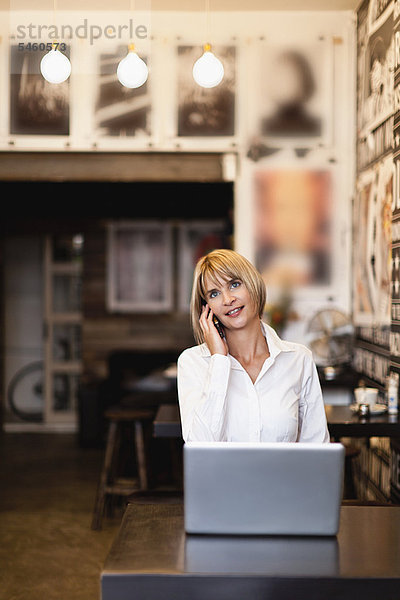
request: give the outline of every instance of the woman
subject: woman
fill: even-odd
[[[234,251],[224,249],[212,251],[198,261],[194,275],[191,303],[191,318],[195,337],[199,345],[186,349],[178,358],[178,392],[184,441],[297,442],[329,442],[329,437],[320,385],[311,351],[301,344],[282,341],[271,327],[261,321],[266,299],[265,285],[260,274],[248,260]],[[223,338],[214,323],[217,318],[220,323]]]

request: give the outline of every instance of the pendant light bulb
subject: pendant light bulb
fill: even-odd
[[[40,64],[40,70],[42,75],[46,81],[56,84],[61,83],[67,80],[71,73],[71,64],[67,56],[66,56],[57,49],[57,44],[53,44],[53,48],[46,54],[43,57]]]
[[[222,80],[224,76],[224,68],[220,60],[212,53],[210,44],[205,44],[203,54],[195,63],[193,67],[193,77],[197,84],[205,88],[212,88],[217,86]]]
[[[122,85],[128,88],[137,88],[143,85],[147,81],[148,75],[148,68],[146,64],[138,55],[134,50],[134,45],[130,43],[128,54],[118,63],[117,74],[118,79]]]

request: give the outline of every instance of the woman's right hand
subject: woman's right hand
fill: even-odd
[[[221,338],[219,333],[213,322],[213,317],[214,315],[208,304],[207,304],[202,307],[202,312],[199,319],[200,326],[204,335],[204,339],[210,351],[211,355],[216,354],[228,355],[228,347],[225,339]]]

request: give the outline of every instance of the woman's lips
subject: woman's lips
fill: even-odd
[[[240,307],[236,307],[233,309],[231,309],[227,314],[226,312],[226,316],[233,318],[237,317],[241,312],[244,307],[242,306]]]

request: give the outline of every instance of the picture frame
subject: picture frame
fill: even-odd
[[[170,223],[145,221],[120,221],[107,224],[107,307],[110,312],[144,312],[166,312],[171,310],[173,299],[173,272],[172,227]]]
[[[95,122],[95,136],[128,137],[134,138],[137,134],[141,137],[149,137],[151,129],[150,119],[151,107],[151,99],[149,91],[149,80],[139,87],[131,89],[121,85],[117,77],[117,68],[119,63],[127,54],[126,45],[121,44],[107,52],[103,51],[99,55],[99,70],[97,96],[94,116]],[[141,55],[141,59],[148,63],[148,56]]]
[[[116,151],[132,150],[145,151],[152,150],[159,139],[159,129],[158,106],[155,95],[154,79],[158,76],[153,71],[157,72],[154,48],[147,43],[139,54],[140,58],[145,62],[149,70],[149,77],[143,85],[137,88],[127,88],[120,83],[117,77],[118,63],[128,54],[128,45],[121,43],[108,44],[99,45],[96,53],[93,80],[93,91],[91,101],[91,128],[90,137],[92,145],[99,150]]]
[[[354,206],[355,224],[354,233],[353,276],[353,319],[356,326],[378,326],[390,325],[391,319],[392,256],[391,239],[392,202],[395,188],[394,180],[395,170],[391,155],[359,176]]]
[[[195,82],[192,73],[193,65],[204,53],[204,40],[180,37],[176,40],[172,40],[164,58],[168,55],[170,59],[168,63],[169,93],[166,97],[162,111],[163,129],[163,143],[166,149],[227,152],[237,147],[241,129],[242,100],[239,93],[239,80],[242,67],[242,55],[240,42],[231,39],[214,41],[211,50],[224,66],[224,77],[221,83],[213,88],[203,88]]]
[[[393,12],[393,3],[389,2],[383,12],[377,2],[371,0],[368,10],[359,26],[357,69],[358,74],[357,107],[357,121],[358,137],[366,137],[393,114],[394,99],[393,78],[394,50],[393,28],[394,19]]]
[[[259,262],[256,234],[257,215],[256,206],[256,174],[280,173],[282,181],[286,186],[284,173],[297,173],[304,177],[309,173],[324,173],[322,183],[326,180],[329,201],[334,209],[331,213],[329,243],[329,252],[322,252],[325,263],[329,262],[330,275],[323,280],[316,278],[300,280],[288,286],[281,278],[265,273],[268,296],[268,303],[274,303],[287,287],[289,291],[299,315],[324,303],[341,299],[342,309],[349,312],[351,308],[349,267],[352,249],[349,226],[352,208],[346,200],[346,183],[341,176],[341,171],[338,165],[311,155],[298,162],[289,151],[282,150],[273,157],[264,157],[255,163],[248,158],[243,162],[240,194],[247,199],[245,209],[239,213],[241,232],[251,242],[237,248],[239,252],[247,256],[263,274],[263,266]],[[308,220],[310,227],[310,235],[302,235],[308,241],[306,261],[300,256],[294,263],[303,269],[313,259],[314,249],[319,254],[318,245],[309,245],[316,236],[319,220],[314,216]],[[284,227],[279,234],[281,242],[274,236],[273,245],[278,249],[286,239],[287,231]],[[292,251],[294,244],[300,245],[297,230],[290,241]],[[285,253],[277,265],[284,269],[289,254]],[[296,228],[296,218],[291,214],[292,226]],[[305,217],[302,213],[298,218],[298,223],[303,222]],[[296,191],[296,201],[300,198]],[[280,200],[275,207],[280,206]],[[275,276],[279,272],[274,270]],[[325,221],[320,220],[320,225]]]
[[[67,138],[70,134],[70,84],[68,80],[57,85],[51,84],[43,78],[40,72],[40,61],[47,51],[45,43],[41,45],[45,48],[32,51],[22,48],[17,43],[11,43],[9,51],[10,70],[9,85],[10,111],[9,120],[9,135],[14,136],[43,136],[53,138],[62,136]],[[69,57],[71,49],[69,45],[65,44],[64,54]]]
[[[334,44],[331,38],[321,36],[313,39],[293,38],[290,43],[283,44],[279,39],[261,40],[254,42],[249,52],[248,64],[253,65],[249,86],[251,90],[248,112],[249,116],[248,126],[253,138],[269,148],[277,150],[286,148],[299,150],[331,146],[333,137],[333,118],[334,108],[333,103],[334,75]]]
[[[333,237],[332,233],[333,205],[332,191],[333,185],[330,169],[311,167],[304,169],[277,166],[273,168],[254,170],[254,211],[255,261],[266,282],[279,286],[289,285],[294,288],[327,287],[332,284],[332,261]]]

